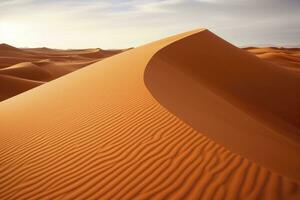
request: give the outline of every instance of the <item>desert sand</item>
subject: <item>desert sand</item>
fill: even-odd
[[[93,63],[121,52],[124,50],[112,50],[92,49],[70,50],[63,50],[44,48],[18,48],[5,44],[0,44],[0,101],[4,100],[28,90],[66,74]]]
[[[249,48],[244,48],[245,50],[250,52],[256,55],[260,58],[268,61],[276,65],[279,65],[286,68],[287,69],[297,71],[299,72],[300,68],[300,48],[288,48],[280,47],[282,48],[274,47],[267,47],[263,48],[247,47]]]
[[[278,62],[255,56],[256,52],[251,49],[242,50],[226,42],[206,29],[202,29],[180,34],[129,50],[97,62],[6,100],[0,103],[0,199],[206,199],[245,199],[249,200],[258,199],[300,199],[300,148],[299,133],[300,79],[298,71]],[[35,70],[31,66],[32,73],[47,77],[47,74]],[[36,84],[44,80],[35,80]]]

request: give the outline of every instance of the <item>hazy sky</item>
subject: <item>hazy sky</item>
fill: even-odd
[[[300,0],[159,0],[52,0],[0,0],[0,43],[7,43],[19,47],[30,47],[45,46],[55,48],[84,48],[89,47],[112,48],[122,48],[138,46],[170,35],[203,27],[208,29],[235,45],[254,45],[258,44],[289,45],[300,45]]]

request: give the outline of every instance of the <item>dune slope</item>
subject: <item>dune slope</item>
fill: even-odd
[[[123,53],[96,63],[5,101],[0,104],[0,156],[1,160],[0,171],[0,199],[7,199],[171,199],[298,199],[300,195],[299,183],[253,162],[230,151],[210,139],[174,115],[157,101],[152,89],[148,90],[144,82],[144,77],[149,88],[149,80],[145,72],[148,62],[152,63],[154,54],[176,41],[202,34],[206,30],[197,30],[167,38]],[[187,45],[186,51],[195,51]],[[171,82],[174,78],[166,77]]]
[[[275,48],[277,47],[261,48],[250,47],[246,48],[243,48],[247,51],[256,55],[260,58],[270,62],[274,64],[279,65],[289,70],[293,71],[300,72],[300,49],[298,48]]]
[[[14,96],[20,93],[24,92],[40,85],[44,83],[44,82],[39,81],[35,81],[21,78],[17,78],[12,76],[2,75],[0,73],[0,92],[1,90],[0,97],[0,101],[1,101]]]
[[[44,48],[18,48],[5,44],[0,44],[0,75],[11,76],[10,82],[12,86],[7,85],[0,87],[0,92],[1,100],[4,100],[27,90],[32,87],[25,86],[19,89],[20,83],[20,79],[26,79],[25,84],[26,86],[28,82],[40,81],[40,84],[30,84],[33,86],[37,86],[45,82],[47,82],[69,73],[105,58],[112,56],[123,51],[124,50],[113,50],[91,49],[64,50]],[[15,85],[19,85],[19,87],[15,87]],[[13,80],[17,81],[15,84]],[[17,89],[14,92],[13,89]]]
[[[8,75],[31,80],[45,81],[51,79],[51,76],[48,71],[42,68],[41,68],[33,63],[29,62],[24,62],[12,66],[0,69],[0,74]]]
[[[156,53],[151,60],[146,70],[145,77],[146,84],[156,99],[178,116],[188,122],[195,128],[211,137],[231,150],[275,169],[280,172],[300,180],[300,161],[299,157],[300,147],[300,74],[295,72],[271,65],[235,47],[208,31],[203,32],[175,42]],[[187,48],[194,49],[187,52]]]

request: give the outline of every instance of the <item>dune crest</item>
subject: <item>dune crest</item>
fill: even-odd
[[[4,100],[21,93],[25,91],[29,90],[35,87],[39,86],[45,82],[31,80],[22,78],[12,77],[14,76],[2,75],[0,73],[0,92],[1,90],[0,97],[0,101]]]
[[[42,81],[47,81],[51,79],[51,77],[50,73],[46,70],[31,62],[23,62],[12,66],[0,69],[0,74],[8,75],[31,80]]]
[[[193,127],[233,151],[295,179],[300,180],[300,159],[298,159],[300,150],[300,74],[271,65],[235,47],[219,38],[209,31],[204,31],[186,38],[177,41],[165,47],[156,53],[150,61],[145,72],[145,82],[150,91],[159,102]]]
[[[145,85],[144,79],[145,69],[149,61],[151,63],[155,54],[165,47],[179,40],[200,34],[205,30],[196,30],[171,37],[130,50],[98,62],[5,101],[0,104],[0,152],[1,164],[0,199],[168,199],[296,199],[300,197],[300,184],[236,154],[213,141],[177,117],[164,107],[155,99]],[[173,77],[167,76],[165,78],[172,81]]]

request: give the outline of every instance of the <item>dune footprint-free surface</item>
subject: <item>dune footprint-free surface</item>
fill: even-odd
[[[299,75],[266,62],[229,44],[207,30],[203,29],[177,35],[130,50],[96,63],[14,97],[0,103],[0,199],[206,199],[295,199],[300,199],[300,174],[298,122],[299,101],[298,97]],[[271,87],[270,80],[274,80],[279,88],[275,89]],[[274,102],[269,104],[264,95],[270,96]],[[279,105],[278,101],[288,104],[288,108]],[[280,97],[282,93],[286,98]]]
[[[14,96],[45,83],[93,63],[121,52],[124,50],[103,50],[98,48],[96,49],[71,49],[67,50],[51,49],[43,47],[44,48],[18,48],[5,44],[0,44],[0,102]]]

